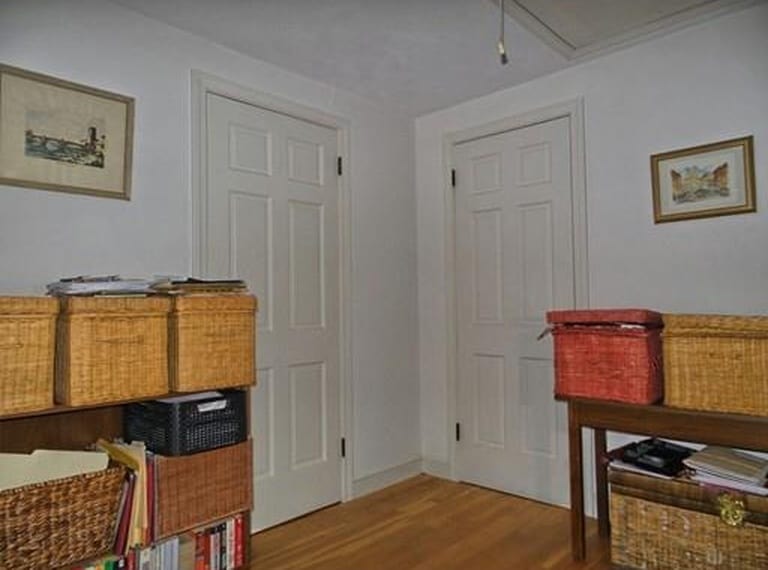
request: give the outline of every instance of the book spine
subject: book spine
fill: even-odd
[[[245,549],[244,538],[244,523],[242,514],[238,514],[235,518],[235,567],[238,568],[244,564],[244,553]]]

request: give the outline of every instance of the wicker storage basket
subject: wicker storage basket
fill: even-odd
[[[53,403],[55,327],[58,303],[55,299],[44,297],[0,297],[0,415],[38,410],[51,407]]]
[[[763,415],[768,415],[768,317],[712,315],[684,315],[664,314],[665,329],[663,336],[664,357],[665,405],[700,410]]]
[[[610,469],[611,561],[619,568],[654,570],[682,569],[691,570],[765,570],[768,566],[768,498],[749,494],[735,496],[723,491],[680,480],[666,480]],[[744,509],[729,500],[734,497],[742,502]],[[725,520],[737,523],[743,516],[743,521],[735,526],[728,525]]]
[[[167,322],[170,300],[163,297],[69,297],[63,299],[58,326],[56,364],[56,399],[60,404],[83,405],[130,399],[148,398],[168,393]]]
[[[175,297],[170,320],[170,374],[171,386],[174,391],[187,392],[253,384],[255,380],[255,322],[256,298],[250,295],[230,294],[226,295],[192,295]]]
[[[660,400],[662,396],[662,373],[660,332],[661,324],[661,314],[642,309],[603,309],[599,310],[567,310],[551,311],[547,313],[547,320],[551,325],[554,338],[555,368],[555,395],[559,398],[578,397],[647,404]]]
[[[252,489],[252,450],[251,439],[242,443],[192,455],[174,457],[156,456],[157,506],[157,522],[155,539],[161,539],[195,527],[201,526],[239,512],[250,510],[253,506]]]
[[[118,509],[125,477],[125,467],[111,467],[103,471],[25,486],[0,492],[0,569],[59,568],[107,554],[112,549]]]

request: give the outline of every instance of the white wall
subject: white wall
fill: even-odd
[[[446,329],[444,170],[441,144],[445,134],[582,96],[585,112],[590,306],[642,306],[670,312],[715,312],[745,314],[768,313],[768,201],[765,197],[768,186],[768,102],[768,6],[763,4],[569,69],[565,71],[419,118],[416,122],[416,178],[418,222],[420,358],[422,450],[428,465],[449,461],[446,367],[449,345]],[[653,225],[649,158],[650,154],[746,135],[754,134],[758,213]]]
[[[351,164],[348,170],[353,203],[353,312],[354,474],[357,479],[419,457],[415,221],[412,120],[351,95],[242,55],[100,0],[4,0],[0,5],[0,62],[132,96],[136,98],[136,117],[132,198],[130,202],[0,186],[0,292],[42,292],[44,284],[67,275],[117,273],[129,276],[147,276],[157,273],[186,274],[191,265],[190,176],[190,73],[193,68],[347,119],[351,126]]]

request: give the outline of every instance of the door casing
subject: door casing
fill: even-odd
[[[352,359],[351,334],[352,312],[352,295],[351,190],[349,181],[350,125],[349,120],[226,80],[205,72],[193,70],[191,74],[192,113],[191,122],[191,176],[192,184],[190,238],[191,248],[191,275],[200,275],[203,271],[207,239],[206,226],[207,171],[206,142],[207,138],[206,97],[209,93],[227,97],[251,105],[331,128],[337,131],[337,148],[343,164],[343,174],[338,178],[339,196],[339,314],[340,432],[345,441],[346,455],[342,458],[341,489],[342,502],[352,498],[354,438],[353,429],[353,403],[351,383]]]
[[[454,428],[458,417],[458,401],[457,356],[458,337],[457,332],[455,234],[455,190],[452,184],[452,151],[456,144],[564,117],[570,118],[571,166],[575,299],[577,308],[589,307],[588,290],[587,225],[584,133],[583,99],[577,98],[458,131],[447,133],[443,136],[444,189],[445,235],[445,271],[447,330],[447,421],[445,432],[450,441],[449,446],[448,470],[451,478],[456,480],[456,445]],[[585,503],[592,508],[594,493],[594,479],[589,469],[586,478],[588,491]],[[586,438],[584,447],[585,465],[592,465],[593,448],[591,438]]]

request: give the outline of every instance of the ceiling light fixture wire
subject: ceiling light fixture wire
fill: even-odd
[[[504,21],[505,19],[504,0],[500,0],[500,33],[499,40],[497,45],[501,63],[502,65],[506,65],[508,62],[508,58],[505,46],[505,28]]]

